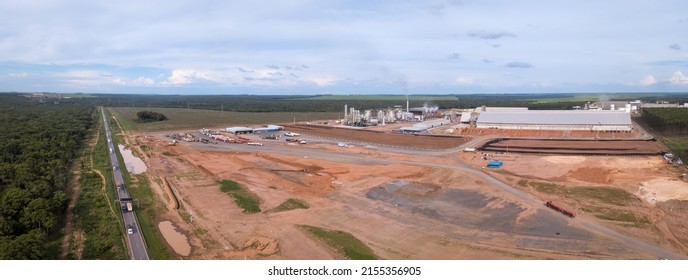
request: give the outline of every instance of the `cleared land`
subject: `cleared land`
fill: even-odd
[[[221,127],[241,125],[273,124],[297,121],[297,122],[323,119],[332,119],[336,118],[341,114],[337,113],[309,112],[309,113],[298,112],[292,113],[264,113],[236,112],[190,109],[168,108],[126,107],[117,107],[115,108],[108,108],[117,115],[116,116],[125,130],[144,131],[161,131],[183,129],[197,129],[201,126],[208,127]],[[142,123],[135,121],[137,118],[136,113],[140,111],[153,111],[161,113],[167,116],[168,120],[164,121],[147,123]]]
[[[466,142],[464,138],[405,135],[370,131],[297,125],[286,128],[310,138],[307,145],[289,145],[284,141],[265,141],[262,147],[224,143],[210,144],[184,142],[171,147],[164,133],[150,135],[146,132],[129,135],[129,143],[143,155],[151,177],[166,177],[172,193],[179,200],[179,210],[160,212],[158,221],[167,220],[175,224],[191,246],[190,254],[177,257],[196,259],[334,259],[360,258],[347,252],[348,248],[363,248],[363,255],[386,259],[651,259],[663,255],[662,249],[684,257],[688,253],[688,229],[682,223],[688,216],[687,193],[682,192],[685,181],[677,179],[677,172],[659,157],[553,156],[519,154],[495,155],[506,163],[501,169],[480,171],[486,163],[479,153],[464,153],[410,149],[401,154],[396,146],[436,149],[454,148]],[[222,192],[221,180],[234,181],[252,195],[262,212],[247,214],[234,197]],[[542,205],[550,199],[579,214],[574,220]],[[380,143],[379,147],[336,147],[339,139],[348,142]],[[632,239],[622,239],[606,230],[591,230],[589,224],[600,224]],[[161,185],[152,188],[165,204],[173,201]],[[643,243],[663,248],[645,249]]]
[[[369,248],[374,256],[385,259],[614,259],[655,258],[652,254],[580,227],[579,219],[597,221],[633,237],[675,251],[684,252],[681,241],[684,237],[678,222],[686,211],[676,210],[665,219],[657,216],[658,210],[643,203],[630,184],[651,176],[659,177],[676,176],[666,169],[657,175],[649,175],[666,165],[660,157],[640,158],[622,163],[623,157],[591,157],[597,165],[622,165],[636,169],[618,169],[610,174],[618,177],[597,177],[612,171],[584,169],[594,167],[585,157],[552,157],[507,155],[522,162],[513,165],[510,158],[505,158],[505,168],[492,173],[517,189],[534,195],[540,199],[533,201],[495,187],[486,178],[462,168],[462,160],[480,167],[486,162],[474,153],[427,155],[417,152],[412,156],[359,147],[341,148],[323,143],[291,146],[281,141],[269,142],[263,147],[221,143],[215,144],[183,143],[168,147],[166,138],[137,135],[133,142],[150,148],[145,152],[150,173],[167,178],[181,205],[177,218],[172,211],[164,215],[188,237],[192,250],[187,259],[335,259],[354,258],[344,248]],[[235,181],[258,198],[261,209],[275,209],[247,215],[232,196],[222,193],[218,182],[225,179]],[[580,218],[570,219],[541,205],[550,198],[579,213]],[[673,209],[684,207],[669,199],[656,205]],[[529,174],[548,174],[545,179]],[[629,183],[620,184],[619,176]],[[161,200],[165,202],[164,193],[160,192]],[[540,166],[545,161],[552,166]],[[570,169],[555,168],[561,165]]]
[[[568,209],[572,209],[577,212],[579,217],[593,217],[602,221],[616,231],[657,244],[670,244],[682,251],[684,256],[688,253],[688,228],[682,220],[688,219],[688,180],[680,175],[686,169],[673,167],[658,156],[579,156],[553,155],[547,156],[523,154],[499,154],[494,159],[504,160],[503,168],[489,170],[491,175],[508,182],[515,188],[530,192],[543,200],[554,200]],[[463,153],[462,158],[477,167],[484,167],[487,161],[482,159],[479,154]]]

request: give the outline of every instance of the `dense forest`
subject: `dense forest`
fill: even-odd
[[[639,122],[654,131],[654,136],[659,138],[674,154],[685,161],[688,157],[688,109],[684,108],[645,108],[642,112]]]
[[[136,114],[139,122],[149,122],[162,121],[167,120],[167,118],[164,114],[156,112],[150,111],[140,111]]]
[[[379,100],[369,97],[347,100],[334,100],[311,98],[312,96],[277,95],[271,96],[235,95],[147,95],[125,94],[94,94],[80,98],[60,99],[61,103],[87,104],[93,106],[119,107],[176,108],[182,108],[247,112],[338,112],[343,110],[345,104],[351,107],[361,110],[392,107],[398,105],[406,106],[405,101],[386,98]],[[576,106],[581,106],[585,103],[581,101],[566,101],[566,98],[571,98],[575,96],[570,94],[470,94],[468,95],[452,95],[457,99],[435,100],[423,101],[416,98],[410,100],[410,107],[420,107],[424,105],[437,106],[442,109],[455,108],[474,108],[480,106],[527,107],[533,110],[569,110]],[[593,97],[590,101],[596,101]]]
[[[688,109],[684,108],[644,108],[642,115],[643,121],[649,125],[654,129],[668,135],[688,135]]]
[[[69,170],[93,122],[93,106],[47,102],[39,103],[19,95],[7,94],[0,94],[0,259],[34,259],[57,258],[59,246],[52,245],[59,237],[59,228],[63,221],[68,198],[65,192],[70,176]]]
[[[349,107],[364,110],[391,107],[397,105],[405,106],[405,101],[386,98],[379,100],[366,96],[356,100],[354,96],[351,100],[333,99],[321,99],[316,96],[292,95],[153,95],[128,94],[75,94],[69,99],[61,99],[60,102],[65,103],[112,107],[182,108],[247,112],[338,112],[343,110],[345,103]],[[533,110],[569,110],[576,106],[582,106],[587,101],[596,102],[599,98],[590,93],[586,98],[581,98],[576,94],[461,94],[459,95],[445,95],[446,100],[432,100],[424,101],[413,97],[410,101],[410,107],[420,107],[425,104],[438,107],[442,109],[455,108],[474,108],[480,106],[515,107],[527,107]],[[688,102],[688,94],[605,94],[607,100],[632,100],[639,99],[645,102],[654,102],[658,100],[664,100],[676,103]]]

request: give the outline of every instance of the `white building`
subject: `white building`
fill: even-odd
[[[534,130],[580,130],[599,131],[630,132],[632,128],[630,114],[625,111],[592,111],[570,110],[535,110],[531,111],[490,111],[482,112],[478,118],[476,125],[479,128],[515,129]]]

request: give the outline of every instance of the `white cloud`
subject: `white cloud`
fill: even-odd
[[[400,91],[422,87],[425,93],[466,84],[497,92],[522,92],[530,89],[513,87],[500,73],[506,69],[521,74],[524,81],[552,80],[564,92],[587,90],[596,85],[613,85],[611,90],[644,90],[643,84],[684,84],[683,74],[669,81],[673,72],[666,72],[655,79],[640,79],[651,72],[684,70],[686,44],[671,26],[679,18],[686,19],[685,11],[672,5],[624,5],[622,1],[566,1],[562,3],[498,1],[463,1],[466,5],[451,5],[461,0],[405,1],[401,3],[381,1],[363,5],[354,1],[287,1],[276,6],[260,1],[211,1],[200,3],[191,0],[165,1],[39,1],[0,1],[4,19],[0,32],[0,62],[2,86],[7,88],[32,90],[39,85],[56,91],[66,84],[84,85],[80,91],[89,91],[89,86],[123,85],[113,88],[121,92],[139,92],[144,85],[150,92],[175,85],[175,93],[195,93],[204,87],[221,90],[250,86],[280,93],[305,93],[304,88],[319,90],[318,86],[340,87],[365,93],[375,93],[382,87],[394,87]],[[609,17],[590,16],[590,11],[608,11],[613,9],[618,18],[635,18],[633,22],[622,22]],[[379,74],[379,68],[388,68],[405,75],[403,82]],[[667,67],[646,72],[645,61],[666,61]],[[100,76],[90,74],[70,77],[59,74],[76,69],[96,71]],[[653,47],[644,42],[648,37],[658,44]],[[619,81],[628,81],[630,85],[617,85]],[[463,72],[474,77],[458,77]],[[448,61],[447,56],[460,61]]]
[[[11,73],[7,74],[11,77],[16,78],[23,78],[28,76],[28,73],[24,72],[20,73]]]
[[[639,82],[639,84],[644,86],[653,85],[657,83],[657,81],[655,77],[651,75],[646,75],[646,76],[642,78]]]
[[[688,85],[688,77],[684,75],[681,71],[676,71],[672,76],[669,81],[671,84],[680,85]]]
[[[133,81],[133,84],[138,85],[145,85],[147,86],[156,84],[154,83],[156,82],[152,79],[147,77],[138,77],[137,79]]]
[[[305,78],[306,81],[309,81],[319,86],[325,86],[333,84],[337,79],[333,76],[329,75],[317,75],[315,76],[310,76]]]
[[[183,85],[190,84],[194,82],[202,80],[215,82],[220,83],[227,80],[224,74],[220,72],[214,71],[203,71],[191,69],[175,69],[172,73],[168,79],[163,83],[170,85]]]
[[[455,82],[461,85],[469,85],[474,83],[474,78],[470,77],[462,76],[460,76],[455,79]]]

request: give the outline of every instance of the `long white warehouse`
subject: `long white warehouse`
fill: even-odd
[[[596,131],[619,132],[630,132],[632,128],[630,113],[622,111],[600,111],[578,110],[533,110],[529,111],[489,111],[481,112],[475,125],[480,128],[516,129],[539,130],[583,130]]]

